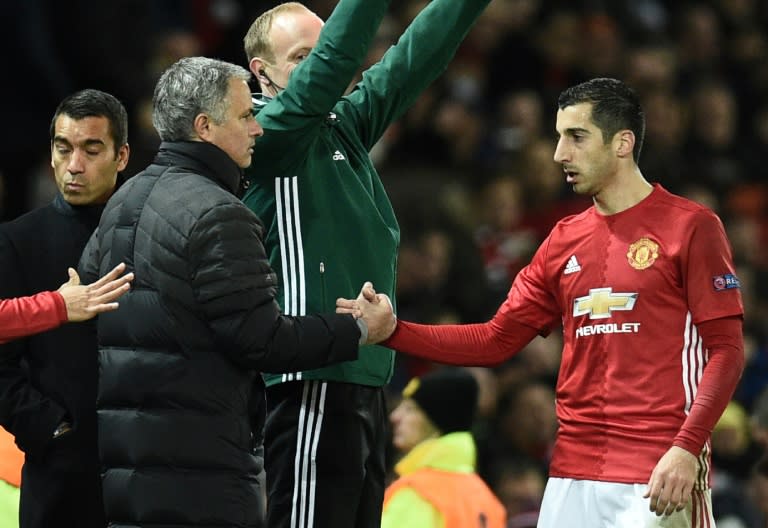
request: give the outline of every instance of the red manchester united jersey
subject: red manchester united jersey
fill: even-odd
[[[658,187],[639,204],[618,214],[603,216],[593,208],[559,222],[526,268],[520,272],[500,313],[545,332],[562,322],[565,341],[557,387],[557,414],[560,424],[549,475],[554,476],[631,483],[647,481],[654,466],[671,445],[690,408],[708,358],[696,329],[699,322],[743,314],[742,302],[723,225],[712,211]],[[701,454],[702,470],[699,487],[706,487],[709,455],[706,444]]]

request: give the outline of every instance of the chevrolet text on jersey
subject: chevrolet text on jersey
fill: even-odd
[[[580,337],[603,334],[626,333],[639,333],[640,323],[635,322],[633,323],[621,323],[623,324],[614,323],[600,324],[580,327],[576,329],[576,337]]]
[[[574,300],[573,316],[575,317],[588,314],[590,319],[599,319],[610,318],[612,312],[617,310],[630,311],[634,308],[638,294],[633,292],[623,293],[613,293],[611,287],[590,289],[588,296],[579,297]],[[593,335],[621,333],[639,333],[640,323],[634,322],[626,323],[612,323],[583,326],[576,329],[576,337],[581,337]]]

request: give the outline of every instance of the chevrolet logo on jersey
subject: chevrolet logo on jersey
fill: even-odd
[[[637,293],[613,293],[611,287],[601,288],[590,289],[589,295],[574,299],[573,317],[589,314],[589,319],[602,319],[611,317],[611,312],[619,310],[628,311],[633,309],[638,295]]]

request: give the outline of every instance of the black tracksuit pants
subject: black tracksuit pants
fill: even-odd
[[[308,380],[283,383],[267,388],[268,413],[265,430],[265,462],[267,486],[267,527],[272,528],[367,528],[380,526],[385,480],[385,450],[387,441],[387,412],[383,388],[343,383]]]

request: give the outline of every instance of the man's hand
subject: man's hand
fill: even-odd
[[[658,515],[669,515],[677,511],[683,510],[691,499],[691,495],[698,470],[698,462],[696,457],[688,451],[674,445],[661,458],[654,469],[648,483],[648,489],[643,497],[650,498],[650,510]]]
[[[357,298],[353,300],[351,299],[338,298],[336,302],[336,313],[352,314],[357,319],[361,319],[368,325],[368,337],[365,344],[371,344],[378,343],[386,339],[394,332],[396,325],[396,319],[390,299],[386,294],[376,294],[371,282],[365,282]]]
[[[79,276],[73,268],[68,268],[69,280],[60,287],[58,291],[64,299],[69,322],[78,322],[88,320],[100,313],[117,309],[119,304],[114,301],[130,289],[130,282],[134,277],[134,273],[129,273],[120,277],[125,269],[125,263],[120,263],[108,273],[90,285],[81,285]]]

